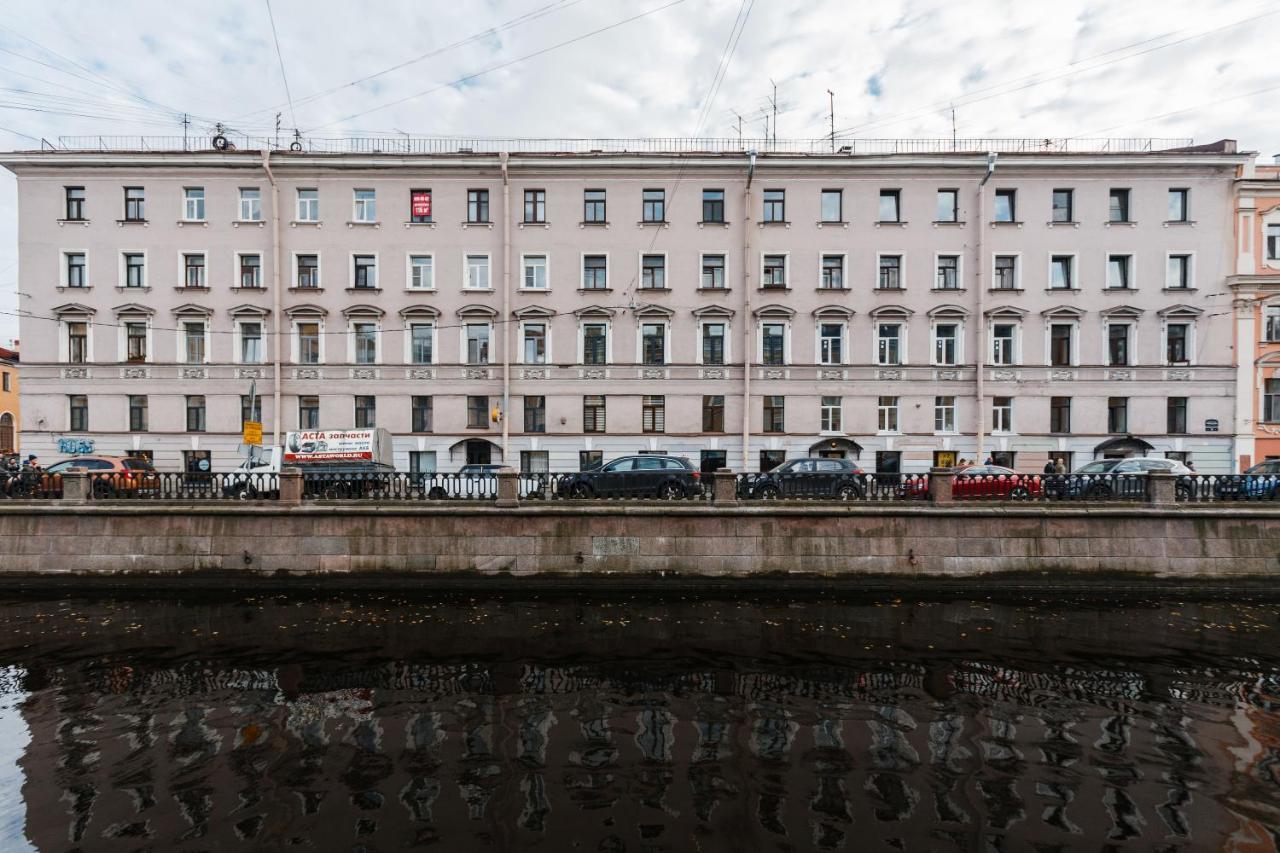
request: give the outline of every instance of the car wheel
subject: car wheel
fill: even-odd
[[[249,500],[257,498],[256,491],[252,486],[245,484],[238,486],[234,494],[235,498],[239,500]]]
[[[685,498],[684,488],[678,483],[674,482],[669,482],[661,485],[658,494],[659,498],[665,500],[677,500]]]
[[[111,483],[104,479],[98,479],[93,482],[91,492],[94,499],[104,499],[114,497],[115,490]]]
[[[444,500],[447,496],[445,491],[442,487],[436,486],[428,490],[427,498],[431,500]]]
[[[1104,484],[1099,483],[1089,486],[1085,491],[1085,498],[1092,500],[1103,500],[1110,496],[1111,491],[1109,487]]]
[[[585,483],[579,482],[573,484],[570,490],[571,497],[578,499],[587,499],[592,497],[593,491],[591,487]]]
[[[777,500],[780,496],[780,492],[778,488],[774,486],[765,486],[758,490],[756,494],[759,499],[766,500]]]
[[[861,499],[862,495],[861,490],[857,487],[851,484],[846,484],[839,489],[838,494],[839,499],[843,501],[849,501]]]
[[[1018,486],[1011,489],[1009,493],[1009,498],[1012,500],[1018,500],[1020,501],[1029,499],[1029,490],[1024,486]]]

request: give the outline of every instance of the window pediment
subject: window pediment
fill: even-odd
[[[377,306],[365,304],[358,304],[345,308],[342,312],[343,316],[348,318],[356,316],[367,317],[371,316],[380,318],[385,315],[385,311]]]
[[[283,311],[289,317],[300,316],[327,316],[329,310],[324,307],[312,304],[304,304],[289,307]]]
[[[768,316],[789,318],[794,316],[796,312],[792,309],[786,306],[779,304],[771,304],[758,308],[753,312],[755,316],[760,317]]]
[[[482,316],[492,318],[498,316],[498,311],[490,306],[481,304],[470,304],[458,309],[455,314],[459,317],[474,316]]]
[[[880,306],[868,312],[870,316],[874,318],[889,317],[909,317],[914,313],[912,310],[900,305],[889,305],[885,306]]]

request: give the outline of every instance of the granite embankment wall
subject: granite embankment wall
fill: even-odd
[[[1208,580],[1227,577],[1280,578],[1280,510],[1265,506],[1024,505],[874,506],[863,505],[739,506],[639,504],[475,506],[280,504],[97,504],[0,505],[0,577],[103,575],[239,576],[412,575],[414,584],[430,576],[546,577],[553,578],[678,576],[726,579],[784,575],[855,579],[861,576],[964,577],[1005,573],[1124,573],[1138,576]]]

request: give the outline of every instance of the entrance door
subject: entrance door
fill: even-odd
[[[891,474],[896,475],[901,472],[901,453],[898,451],[876,451],[876,472],[880,474]]]
[[[941,450],[939,451],[934,451],[933,458],[933,463],[934,467],[949,468],[957,466],[957,452],[948,450]]]
[[[490,442],[483,440],[469,440],[466,445],[466,464],[471,465],[486,465],[491,464],[492,446]]]
[[[827,449],[818,451],[818,458],[831,459],[842,459],[846,458],[846,451],[837,449],[835,450]]]
[[[990,456],[994,465],[1009,468],[1011,469],[1015,467],[1015,451],[991,451]]]
[[[721,450],[702,450],[700,454],[700,471],[704,474],[708,474],[720,469],[727,467],[727,451]]]

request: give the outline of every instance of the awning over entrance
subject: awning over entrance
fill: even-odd
[[[1125,435],[1104,441],[1097,445],[1094,450],[1095,455],[1112,454],[1134,454],[1145,455],[1154,449],[1153,445],[1132,435]]]
[[[851,458],[858,459],[862,451],[861,446],[851,439],[843,438],[827,438],[814,443],[809,449],[809,456],[815,456],[823,452],[842,451],[848,454]]]
[[[498,460],[502,460],[502,451],[501,446],[496,443],[486,439],[478,438],[468,438],[457,441],[449,447],[449,455],[451,460],[455,457],[455,453],[460,449],[465,453],[469,445],[473,443],[480,445],[488,445],[490,454]]]

